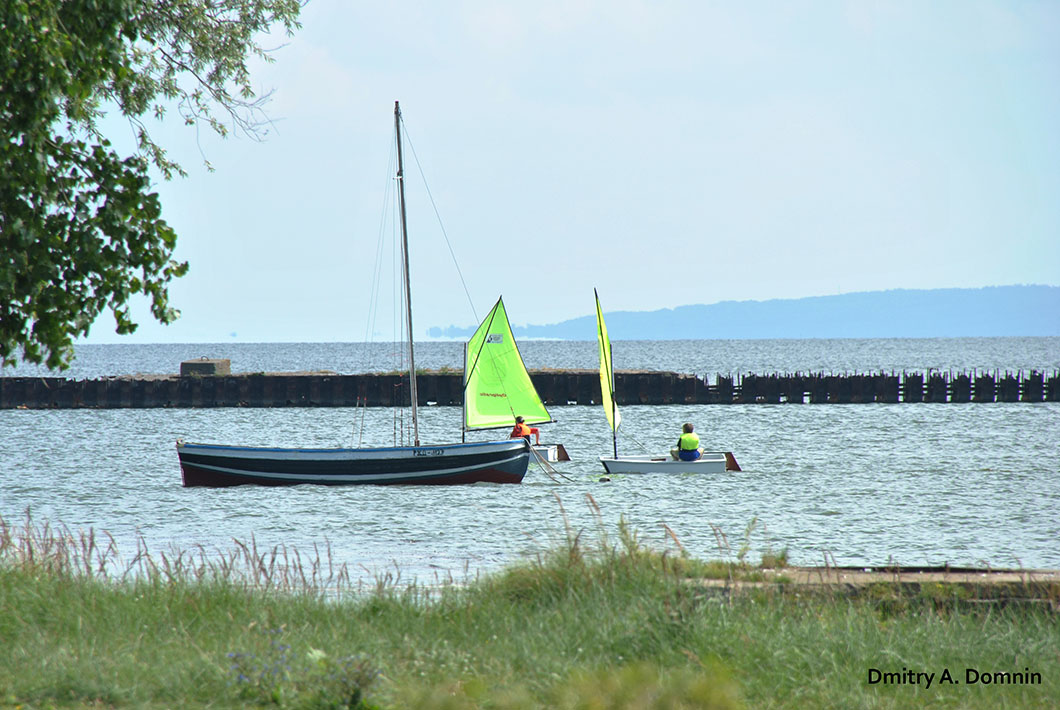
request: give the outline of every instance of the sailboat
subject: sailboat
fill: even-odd
[[[401,133],[402,122],[399,104],[395,102],[394,116],[397,147],[397,178],[402,246],[402,262],[406,325],[408,329],[408,368],[413,445],[377,448],[294,448],[237,446],[191,443],[178,439],[176,446],[184,487],[202,486],[221,487],[248,484],[283,486],[303,484],[336,485],[369,484],[419,484],[520,483],[525,476],[531,453],[529,442],[521,438],[486,442],[466,442],[438,445],[421,445],[418,432],[417,391],[412,322],[411,287],[409,277],[409,255],[403,172]]]
[[[465,346],[463,394],[463,431],[508,428],[514,428],[516,416],[522,416],[528,426],[553,422],[552,418],[533,384],[517,346],[503,302],[503,296],[499,299]],[[532,446],[535,456],[550,462],[571,460],[562,444],[542,444]]]
[[[612,349],[598,295],[595,289],[597,328],[600,366],[601,400],[612,434],[613,442],[613,457],[600,456],[600,460],[608,474],[671,473],[718,473],[741,470],[732,452],[703,452],[701,457],[694,461],[675,460],[669,454],[655,455],[631,455],[618,456],[617,431],[621,423],[621,416],[615,397],[615,380],[612,356]]]

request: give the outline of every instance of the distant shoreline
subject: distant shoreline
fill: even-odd
[[[707,305],[688,305],[650,311],[617,311],[605,313],[612,340],[660,340],[702,337],[717,339],[834,339],[988,337],[1060,337],[1060,286],[1018,285],[978,288],[922,289],[899,289],[802,298],[759,301],[724,301]],[[588,315],[553,324],[512,327],[517,339],[591,340],[595,338],[595,317]],[[475,331],[475,326],[452,326],[431,328],[427,333],[434,338],[466,339]]]

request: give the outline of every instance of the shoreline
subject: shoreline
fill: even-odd
[[[851,598],[879,598],[884,591],[899,598],[972,605],[995,604],[999,605],[1018,604],[1045,605],[1055,612],[1060,612],[1060,569],[1029,569],[928,566],[863,567],[857,566],[798,566],[755,569],[755,579],[697,579],[691,581],[698,587],[715,592],[743,592],[766,591],[798,594],[804,592],[843,596]]]

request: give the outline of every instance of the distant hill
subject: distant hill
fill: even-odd
[[[1060,336],[1060,286],[1019,285],[1013,286],[919,290],[901,289],[803,298],[760,301],[725,301],[709,305],[693,305],[643,312],[628,311],[606,312],[607,326],[613,340],[805,338],[959,337],[1000,336]],[[553,324],[512,327],[518,339],[594,340],[596,336],[595,314]],[[476,327],[430,328],[428,335],[438,338],[467,339]]]

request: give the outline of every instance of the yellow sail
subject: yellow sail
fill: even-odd
[[[596,307],[600,364],[601,398],[603,407],[612,431],[616,432],[621,422],[621,416],[614,401],[615,385],[611,346],[597,292],[594,288],[594,295],[596,299]]]
[[[552,420],[533,384],[517,347],[502,299],[498,299],[495,305],[467,344],[465,359],[465,381],[464,386],[465,418],[464,427],[468,430],[477,429],[513,427],[516,415],[523,416],[528,425],[548,422]]]

